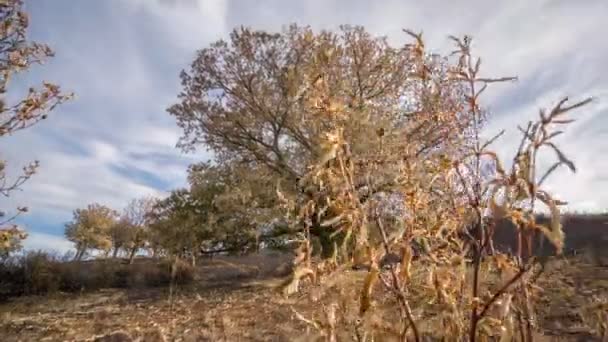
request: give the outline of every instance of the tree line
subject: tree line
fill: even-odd
[[[88,252],[95,251],[103,256],[110,257],[127,256],[130,264],[139,252],[155,257],[176,257],[189,258],[194,264],[198,255],[210,255],[223,252],[239,253],[256,250],[262,245],[280,247],[281,241],[271,241],[282,237],[280,221],[274,220],[278,211],[277,205],[273,203],[272,188],[264,178],[251,177],[251,170],[242,168],[229,169],[207,163],[199,163],[190,167],[188,174],[189,187],[172,190],[165,198],[146,197],[132,200],[121,212],[97,203],[91,204],[84,208],[74,210],[72,219],[65,227],[65,235],[68,240],[73,242],[76,248],[75,260],[81,260]],[[268,193],[266,198],[259,197],[262,192]],[[266,234],[261,233],[266,227]]]

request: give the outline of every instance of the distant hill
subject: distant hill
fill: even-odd
[[[608,255],[608,226],[608,214],[567,214],[562,217],[563,228],[566,238],[564,253],[570,254],[590,249],[596,252],[604,253]],[[507,221],[500,223],[496,229],[494,242],[497,249],[503,251],[515,251],[517,247],[517,240],[513,224]],[[536,255],[545,255],[552,254],[556,251],[547,240],[542,244],[539,237],[540,231],[534,239],[534,249]],[[538,217],[538,222],[548,222],[548,217]]]

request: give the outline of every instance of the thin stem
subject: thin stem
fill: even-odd
[[[474,277],[472,285],[473,299],[478,298],[479,284],[479,274],[481,262],[481,252],[482,250],[479,243],[475,245],[474,254]],[[473,306],[471,313],[471,323],[469,341],[474,342],[476,339],[476,331],[480,316],[477,311],[477,306]],[[479,232],[481,228],[479,224],[476,227]]]
[[[509,287],[519,280],[530,268],[526,268],[521,270],[504,285],[501,287],[483,307],[481,311],[477,317],[479,319],[483,318],[489,309],[496,301],[503,294],[509,289]]]
[[[393,284],[393,288],[398,297],[400,305],[402,310],[405,314],[409,324],[412,328],[414,335],[415,341],[418,342],[420,341],[419,331],[413,317],[409,303],[404,293],[402,285],[396,272],[395,267],[390,267]],[[386,231],[382,222],[378,215],[376,215],[376,221],[382,237],[383,246],[384,246],[386,255],[390,252],[390,248],[387,236]],[[407,329],[405,329],[403,338],[406,338]]]

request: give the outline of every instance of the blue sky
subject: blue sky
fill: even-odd
[[[19,221],[31,233],[25,247],[65,251],[71,247],[63,238],[63,224],[70,219],[72,210],[96,201],[120,209],[131,199],[145,195],[162,195],[172,188],[184,185],[187,164],[208,158],[204,151],[186,155],[174,147],[181,133],[165,109],[174,102],[179,91],[179,72],[191,62],[196,50],[227,35],[237,25],[276,31],[288,23],[310,24],[314,29],[335,28],[340,24],[361,24],[377,35],[387,35],[392,43],[399,44],[407,39],[400,29],[423,30],[429,47],[440,52],[450,51],[448,35],[470,34],[488,76],[519,76],[519,82],[496,86],[487,92],[484,103],[493,111],[487,134],[506,128],[508,133],[495,147],[503,157],[512,152],[517,133],[516,126],[536,116],[539,107],[549,107],[565,94],[576,100],[593,95],[595,103],[575,113],[579,120],[558,140],[580,169],[575,175],[559,171],[548,184],[549,189],[573,203],[572,209],[602,210],[608,207],[608,131],[608,43],[606,39],[608,4],[605,0],[569,1],[564,0],[514,1],[343,1],[118,0],[86,1],[55,0],[26,1],[26,8],[31,16],[31,39],[49,44],[56,51],[56,57],[16,79],[13,85],[16,94],[45,80],[60,84],[63,89],[76,92],[76,99],[53,112],[49,119],[32,128],[3,139],[0,157],[9,161],[12,176],[30,160],[38,159],[41,163],[40,173],[23,186],[23,191],[0,201],[2,209],[26,204],[32,211]]]

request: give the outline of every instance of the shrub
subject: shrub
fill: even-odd
[[[194,280],[194,267],[190,264],[182,260],[178,260],[175,265],[176,269],[175,268],[174,283],[177,284],[182,285],[190,283]],[[158,273],[156,274],[157,278],[148,278],[147,286],[154,286],[155,284],[162,285],[169,285],[171,281],[172,270],[173,264],[167,260],[162,260],[158,265]]]
[[[0,299],[16,296],[27,295],[38,295],[56,291],[61,287],[61,275],[59,271],[60,267],[59,263],[54,256],[42,251],[35,251],[7,258],[0,266]]]
[[[470,56],[471,37],[453,38],[456,46],[455,60],[440,68],[428,62],[422,35],[407,31],[415,40],[403,48],[413,62],[402,66],[411,69],[410,79],[421,86],[406,95],[413,105],[406,109],[408,120],[395,127],[388,125],[377,130],[378,149],[358,153],[348,127],[360,110],[364,113],[372,108],[371,102],[335,112],[322,107],[323,116],[334,120],[322,131],[327,134],[318,143],[327,153],[307,164],[309,172],[300,179],[303,196],[294,196],[278,191],[292,225],[303,228],[305,232],[292,275],[281,287],[285,296],[299,292],[299,282],[310,278],[315,285],[337,278],[337,274],[326,275],[326,264],[365,264],[367,273],[358,293],[339,303],[331,296],[331,302],[324,306],[323,319],[308,319],[296,312],[298,318],[316,329],[329,340],[337,340],[345,329],[357,334],[360,340],[390,335],[396,340],[451,340],[458,337],[470,340],[509,340],[520,335],[523,341],[532,341],[535,331],[535,307],[540,292],[535,283],[544,269],[546,258],[535,258],[532,237],[539,234],[550,242],[557,254],[562,252],[565,240],[560,214],[560,206],[565,204],[543,189],[544,180],[561,165],[575,171],[574,164],[558,149],[553,138],[563,132],[558,129],[573,121],[565,114],[588,103],[589,99],[570,105],[567,98],[561,100],[550,110],[541,110],[538,119],[519,128],[522,136],[510,167],[504,169],[502,160],[489,147],[505,132],[500,132],[488,141],[482,140],[481,129],[487,113],[481,108],[479,97],[488,84],[512,79],[479,77],[480,60]],[[501,220],[513,222],[513,236],[517,243],[515,253],[496,253],[493,244],[494,231]],[[333,238],[333,245],[324,243],[332,253],[324,253],[327,260],[317,263],[312,259],[313,243],[311,234]],[[321,92],[310,99],[312,103],[331,104],[341,100],[330,92]],[[546,149],[555,154],[557,160],[543,171],[538,158]],[[429,141],[415,135],[427,126],[440,135]],[[381,286],[392,300],[389,306],[375,304]],[[381,268],[382,260],[397,250],[399,262],[390,263],[385,271]],[[538,219],[540,205],[551,213],[548,219]],[[461,95],[450,99],[451,88]],[[447,101],[454,106],[442,107],[442,101]],[[331,266],[337,273],[346,268]],[[421,248],[415,260],[415,245]],[[333,286],[326,286],[328,294]]]
[[[117,287],[120,271],[122,266],[117,260],[96,260],[84,262],[72,261],[60,264],[61,284],[60,290],[68,292],[94,290],[102,288]]]
[[[24,270],[24,288],[26,294],[36,294],[36,295],[55,292],[60,288],[60,273],[57,271],[60,269],[60,265],[55,257],[44,252],[39,251],[37,252],[31,252],[25,255],[22,262]]]
[[[54,293],[58,291],[71,292],[92,291],[104,288],[137,288],[169,286],[171,282],[172,268],[172,263],[168,261],[144,261],[132,264],[127,264],[119,260],[113,259],[85,261],[63,261],[60,257],[41,251],[35,251],[7,258],[0,266],[0,300],[26,295],[41,295]],[[194,280],[195,269],[188,263],[179,260],[175,274],[175,284],[181,285],[190,283]]]

